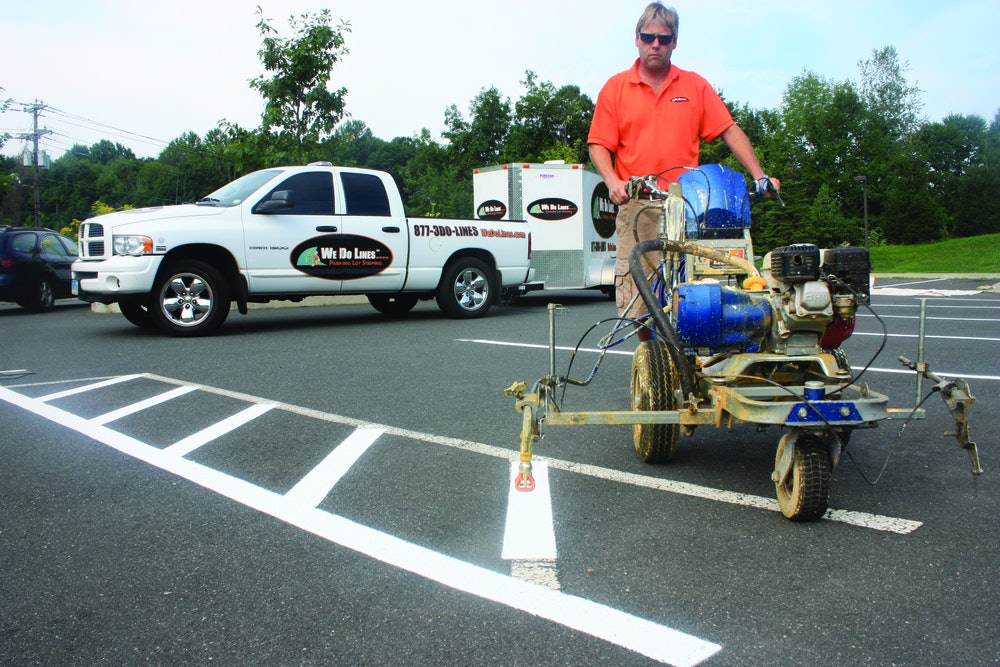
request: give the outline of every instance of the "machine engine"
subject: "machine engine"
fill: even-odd
[[[850,247],[823,250],[812,244],[796,244],[778,248],[765,255],[763,275],[767,282],[766,289],[745,290],[723,285],[715,281],[683,282],[674,289],[672,303],[672,320],[678,336],[685,345],[700,354],[715,354],[723,352],[763,352],[800,355],[835,349],[852,334],[858,306],[869,301],[870,258],[867,249]]]

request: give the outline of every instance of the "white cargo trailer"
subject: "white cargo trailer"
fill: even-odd
[[[514,163],[479,168],[474,171],[474,217],[483,220],[526,220],[531,231],[531,264],[535,281],[522,287],[525,291],[535,289],[599,289],[614,297],[615,231],[616,206],[610,201],[607,187],[596,172],[580,164],[548,163]]]

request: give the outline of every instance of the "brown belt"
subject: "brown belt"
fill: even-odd
[[[654,196],[652,194],[645,192],[641,192],[637,195],[639,199],[643,200],[662,201],[662,198]]]

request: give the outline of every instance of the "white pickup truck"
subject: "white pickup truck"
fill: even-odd
[[[117,303],[123,315],[136,326],[157,328],[177,336],[209,335],[225,321],[233,301],[244,315],[248,304],[279,300],[298,301],[310,295],[364,294],[375,309],[388,314],[405,314],[421,299],[435,298],[442,311],[453,318],[472,318],[484,315],[504,290],[514,288],[530,279],[530,232],[525,222],[408,218],[393,178],[384,172],[316,163],[305,166],[264,169],[241,177],[193,204],[121,211],[89,219],[80,225],[79,258],[72,266],[80,300],[108,304]]]

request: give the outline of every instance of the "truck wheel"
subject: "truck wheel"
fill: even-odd
[[[155,324],[150,313],[149,309],[146,305],[129,302],[127,303],[119,303],[119,309],[127,321],[140,328],[147,329],[154,328]]]
[[[18,300],[18,304],[26,310],[33,312],[46,312],[52,310],[55,302],[53,281],[51,277],[47,275],[41,275],[30,289],[29,293],[22,299]]]
[[[633,411],[676,410],[675,388],[679,385],[679,378],[667,345],[661,341],[643,341],[638,346],[633,357],[631,391]],[[636,450],[641,460],[647,463],[664,463],[669,461],[676,451],[680,424],[634,424],[633,437]]]
[[[782,513],[787,518],[797,521],[813,521],[821,518],[826,512],[829,503],[832,473],[828,449],[822,440],[811,434],[802,433],[795,444],[792,468],[784,481],[775,481],[777,500]],[[776,468],[783,454],[783,445],[779,444],[776,456]]]
[[[167,266],[154,283],[153,297],[150,306],[150,312],[154,323],[162,330],[176,336],[198,336],[210,334],[225,321],[231,306],[231,299],[229,287],[222,275],[212,266],[198,260],[183,260]]]
[[[472,257],[466,257],[456,260],[447,267],[437,292],[436,300],[440,309],[447,315],[453,318],[462,319],[476,318],[486,314],[499,292],[498,281],[495,274],[482,260]]]
[[[389,315],[402,315],[411,311],[418,301],[417,296],[398,294],[369,294],[367,297],[370,303],[375,309],[381,313]]]

